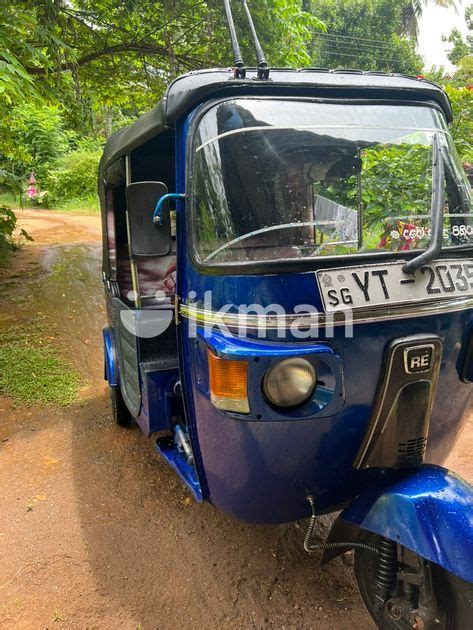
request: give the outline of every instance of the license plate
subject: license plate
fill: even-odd
[[[413,302],[431,301],[441,299],[473,296],[473,262],[469,260],[443,260],[426,264],[412,275],[405,274],[402,270],[405,262],[400,262],[358,267],[350,267],[322,270],[317,272],[317,279],[326,312],[375,307]]]

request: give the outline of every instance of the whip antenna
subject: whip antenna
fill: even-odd
[[[270,70],[258,37],[256,31],[251,14],[249,8],[247,4],[247,0],[241,0],[246,14],[253,39],[256,50],[258,66],[258,79],[264,80],[268,79],[270,74]]]
[[[224,0],[224,5],[226,16],[234,57],[234,77],[238,79],[244,79],[246,76],[246,70],[236,33],[232,12],[230,4],[230,0]]]

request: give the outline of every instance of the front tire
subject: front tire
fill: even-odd
[[[376,577],[378,568],[379,556],[365,549],[355,549],[355,573],[359,589],[366,607],[377,626],[383,630],[406,630],[410,628],[445,630],[464,630],[472,625],[473,613],[473,584],[466,582],[439,566],[426,561],[410,551],[398,546],[398,555],[395,561],[395,575],[402,569],[406,572],[419,570],[423,583],[429,581],[429,571],[431,575],[431,593],[433,597],[430,606],[431,615],[429,616],[429,606],[425,607],[427,614],[424,620],[416,623],[409,615],[409,611],[417,609],[422,602],[420,588],[400,581],[399,577],[395,578],[395,585],[386,603],[380,600]],[[371,534],[368,541],[370,545],[380,549],[382,538]],[[396,618],[402,612],[401,618]]]
[[[128,428],[132,422],[132,417],[124,401],[119,387],[109,387],[110,394],[112,410],[112,414],[113,418],[118,425]]]

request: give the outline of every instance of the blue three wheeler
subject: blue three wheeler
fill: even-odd
[[[368,610],[379,628],[465,629],[473,627],[473,491],[469,484],[442,466],[472,409],[473,351],[473,218],[470,189],[448,130],[453,115],[445,92],[428,81],[405,76],[355,71],[269,69],[244,2],[257,53],[257,68],[247,69],[242,61],[228,0],[225,5],[235,57],[234,68],[196,71],[174,80],[155,108],[109,138],[100,164],[99,187],[103,218],[103,273],[108,319],[104,334],[105,368],[115,419],[121,426],[135,421],[147,436],[155,435],[158,449],[198,501],[207,500],[236,519],[254,523],[283,523],[311,517],[304,545],[309,553],[320,549],[324,561],[354,548],[356,579]],[[316,516],[340,510],[326,543],[315,545],[312,537]]]

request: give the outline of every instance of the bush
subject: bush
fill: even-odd
[[[58,162],[57,166],[49,172],[46,183],[46,186],[51,196],[54,201],[62,201],[72,199],[81,199],[95,197],[97,193],[97,188],[98,166],[102,151],[98,149],[90,151],[77,150],[62,157]]]
[[[430,146],[403,143],[373,146],[363,149],[361,156],[362,160],[361,181],[361,199],[363,210],[363,222],[365,245],[372,249],[389,247],[394,250],[406,243],[400,239],[389,240],[389,235],[398,230],[403,221],[408,221],[411,216],[424,215],[428,221],[430,215],[432,180],[432,162]],[[359,202],[359,194],[357,176],[353,176],[328,184],[317,184],[315,192],[350,208],[356,209]]]
[[[8,252],[12,249],[20,245],[23,240],[33,240],[24,229],[19,230],[19,239],[14,239],[14,233],[17,227],[17,218],[12,209],[5,205],[1,204],[0,207],[0,263],[3,263],[7,257]]]
[[[462,160],[469,163],[473,162],[473,90],[464,87],[460,88],[451,85],[447,85],[445,89],[451,101],[454,117],[453,123],[450,128],[457,150]]]
[[[407,215],[429,215],[432,180],[430,147],[419,145],[403,145],[387,145],[377,148],[366,149],[363,153],[363,166],[362,179],[363,183],[362,198],[364,209],[364,216],[367,227],[371,227],[386,220],[391,214]],[[352,199],[356,200],[355,186],[353,186]]]
[[[9,122],[10,126],[9,131],[11,138],[11,145],[5,149],[2,161],[5,170],[16,173],[19,177],[27,177],[30,171],[34,170],[39,183],[45,178],[47,172],[60,156],[68,151],[68,134],[64,128],[60,108],[56,106],[37,105],[32,103],[25,103],[14,108],[11,114]]]
[[[83,204],[87,199],[87,206],[94,206],[97,193],[97,176],[98,164],[102,151],[102,141],[98,138],[90,136],[81,136],[65,127],[63,108],[56,106],[28,102],[14,107],[7,118],[0,121],[0,135],[5,135],[9,142],[2,142],[0,160],[0,192],[22,195],[22,202],[28,206],[52,207],[59,202],[74,200]],[[29,179],[31,171],[35,173],[36,183],[30,186]]]
[[[12,236],[16,226],[17,221],[16,216],[8,206],[2,205],[0,207],[0,258],[3,258],[5,252],[10,246]]]

